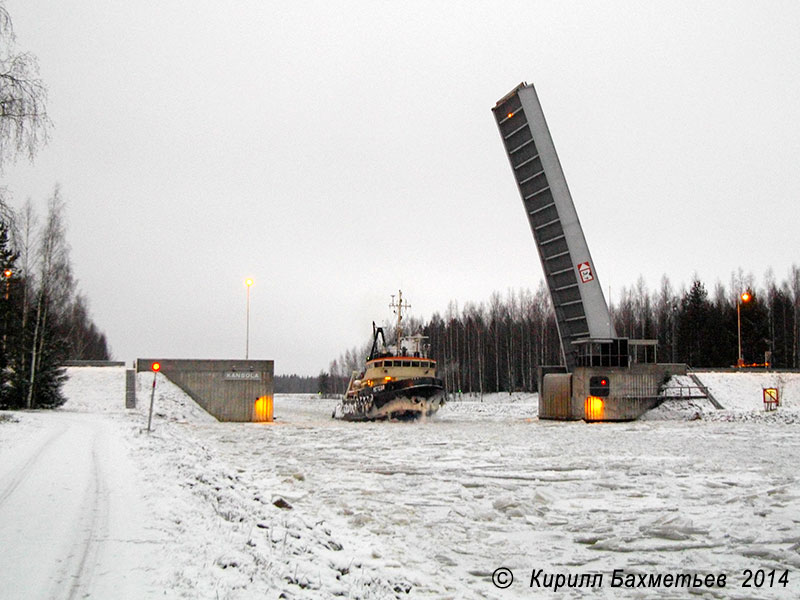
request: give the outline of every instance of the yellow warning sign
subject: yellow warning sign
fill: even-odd
[[[772,410],[776,409],[779,404],[779,393],[777,388],[763,388],[763,401],[765,405],[765,410]]]

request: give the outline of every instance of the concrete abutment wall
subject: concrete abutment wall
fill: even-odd
[[[272,413],[274,382],[274,360],[222,360],[141,358],[136,360],[136,372],[151,371],[153,363],[157,362],[161,365],[160,372],[184,391],[201,407],[220,421],[249,422],[272,421]]]
[[[571,374],[547,373],[542,376],[542,390],[539,396],[539,419],[603,421],[633,421],[660,403],[659,392],[663,383],[669,376],[686,374],[687,368],[685,364],[634,364],[629,367],[577,367]],[[593,377],[601,377],[608,380],[608,395],[589,401],[593,396],[590,382]]]

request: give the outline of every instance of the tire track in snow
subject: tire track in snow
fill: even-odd
[[[15,469],[13,469],[7,477],[9,480],[0,493],[0,508],[8,500],[16,489],[26,478],[31,472],[33,467],[48,447],[66,431],[67,427],[63,427],[52,433],[42,444],[38,446],[24,463]]]
[[[92,468],[83,504],[84,508],[78,522],[79,533],[71,555],[72,560],[67,561],[63,570],[62,582],[72,579],[66,599],[71,600],[89,596],[93,573],[100,547],[107,537],[108,527],[108,487],[98,459],[97,432],[94,431],[91,454]]]

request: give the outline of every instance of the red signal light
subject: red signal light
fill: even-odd
[[[161,366],[162,365],[158,362],[154,362],[151,366],[151,370],[154,372],[158,372],[160,370]]]
[[[507,115],[507,119],[508,117],[509,119],[513,117],[514,115],[514,113],[513,112],[509,112]]]
[[[602,398],[608,397],[610,393],[610,379],[606,376],[597,375],[589,377],[589,395],[592,396]]]

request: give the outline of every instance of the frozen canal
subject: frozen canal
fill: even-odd
[[[618,597],[800,598],[800,487],[795,459],[800,453],[796,408],[790,404],[768,417],[756,410],[723,411],[695,421],[651,420],[625,424],[560,423],[537,421],[535,396],[493,397],[484,402],[451,403],[435,418],[423,423],[349,423],[330,420],[333,402],[304,396],[276,396],[274,424],[225,424],[213,422],[167,381],[158,383],[154,434],[142,433],[151,378],[140,379],[140,407],[135,411],[103,407],[100,394],[87,392],[100,381],[95,370],[72,370],[72,411],[104,414],[128,444],[152,517],[149,525],[163,542],[163,570],[151,573],[169,597],[232,598],[445,598]],[[725,576],[726,587],[611,588],[613,571],[623,570],[631,583],[669,575]],[[602,585],[553,592],[551,586],[560,573],[588,584],[590,575],[602,574]],[[758,575],[762,587],[743,587],[748,569]],[[500,567],[499,583],[514,582],[504,590],[493,585],[492,575]]]
[[[533,571],[543,570],[536,581],[544,585],[544,575],[603,573],[603,586],[594,592],[609,598],[626,594],[610,587],[614,569],[655,576],[680,573],[726,575],[726,588],[701,588],[712,597],[800,597],[800,487],[794,457],[800,453],[800,440],[790,407],[780,418],[758,412],[728,413],[736,421],[647,421],[625,424],[554,423],[535,420],[535,397],[451,404],[430,422],[354,424],[330,420],[333,403],[310,397],[277,396],[275,404],[278,422],[272,425],[169,425],[169,431],[201,444],[206,460],[191,466],[200,480],[226,484],[215,499],[219,512],[234,511],[247,525],[231,528],[243,536],[231,547],[254,558],[243,560],[243,577],[259,576],[257,565],[276,551],[262,540],[248,546],[247,536],[281,541],[304,529],[287,563],[296,565],[289,577],[302,587],[286,590],[300,596],[343,595],[389,597],[409,589],[410,596],[435,598],[528,597],[546,590],[529,588]],[[284,527],[265,521],[266,530],[251,530],[261,508],[279,497],[293,507],[283,510]],[[747,570],[776,571],[775,580],[789,569],[788,585],[743,589]],[[510,570],[516,579],[507,590],[495,589],[490,575],[501,566]],[[686,597],[687,589],[659,589],[667,597]],[[630,596],[644,593],[632,588]]]

